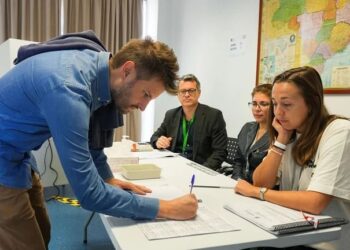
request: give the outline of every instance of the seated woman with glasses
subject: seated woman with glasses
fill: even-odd
[[[247,103],[251,108],[255,121],[246,123],[242,128],[238,136],[238,149],[232,167],[232,178],[236,180],[240,178],[252,183],[252,173],[266,155],[269,146],[267,128],[267,121],[271,99],[271,94],[272,84],[260,84],[253,89],[252,94],[252,102]]]
[[[271,146],[267,155],[253,173],[253,185],[243,180],[239,180],[235,188],[236,192],[246,196],[254,197],[297,210],[313,214],[321,214],[350,219],[350,119],[329,114],[324,104],[323,87],[320,75],[313,67],[301,67],[288,70],[275,77],[272,92],[272,106],[269,116],[268,128],[271,142]],[[311,246],[320,249],[349,249],[350,224],[343,226],[340,239],[330,242],[326,242]],[[279,182],[279,190],[270,190]]]

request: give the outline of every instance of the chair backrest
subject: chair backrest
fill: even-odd
[[[238,140],[239,139],[235,138],[228,137],[227,150],[228,153],[225,161],[230,164],[233,164],[233,161],[236,156],[238,149]]]

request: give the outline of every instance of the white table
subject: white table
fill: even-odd
[[[239,217],[223,208],[223,205],[228,201],[235,200],[236,195],[232,189],[198,188],[194,188],[193,191],[203,202],[206,207],[217,213],[229,223],[242,230],[222,233],[199,235],[150,241],[146,238],[137,225],[135,221],[124,219],[118,219],[118,225],[112,227],[107,215],[100,215],[103,223],[116,249],[140,249],[145,250],[164,249],[168,250],[195,249],[238,249],[262,246],[283,247],[308,244],[334,240],[340,237],[340,227],[336,227],[304,233],[294,234],[282,236],[276,236]],[[154,163],[162,168],[161,179],[134,181],[144,184],[161,182],[165,181],[170,184],[184,190],[189,190],[189,185],[192,174],[196,175],[196,185],[222,185],[220,186],[234,185],[234,180],[223,175],[210,175],[200,170],[190,166],[190,161],[181,156],[167,158],[140,160],[140,163]]]

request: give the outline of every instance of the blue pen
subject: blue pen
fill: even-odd
[[[192,193],[193,185],[194,187],[195,178],[195,174],[193,174],[191,180],[190,194]]]

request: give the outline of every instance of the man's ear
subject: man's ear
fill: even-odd
[[[124,73],[124,78],[125,78],[131,73],[135,71],[135,62],[131,61],[126,61],[122,66],[122,70]]]

